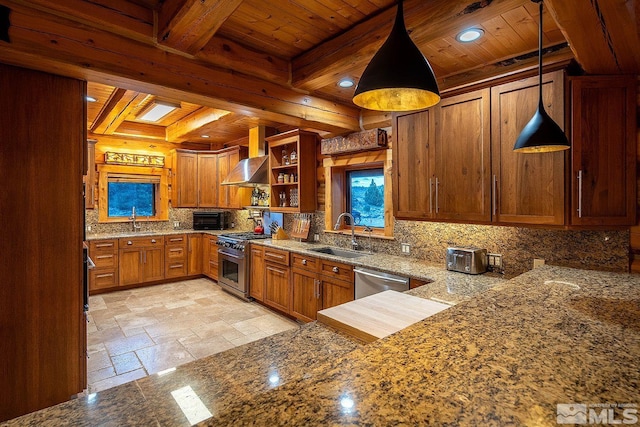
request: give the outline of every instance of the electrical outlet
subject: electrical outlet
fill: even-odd
[[[93,231],[92,230],[92,226],[91,225],[87,225],[86,227],[86,231],[89,232]]]
[[[401,243],[401,252],[404,254],[410,254],[410,244],[406,243]]]
[[[487,255],[488,259],[488,266],[491,271],[494,271],[499,272],[503,271],[502,255],[500,254],[490,253]]]
[[[537,258],[533,260],[533,268],[537,268],[542,266],[545,265],[545,260],[543,259],[537,259]]]
[[[235,228],[235,222],[231,222],[230,226],[232,229]]]
[[[175,229],[179,228],[180,224],[179,221],[174,221],[174,229]]]

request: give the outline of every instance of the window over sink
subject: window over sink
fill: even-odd
[[[99,179],[99,222],[127,222],[132,214],[132,208],[136,207],[136,215],[139,221],[161,221],[168,220],[168,171],[163,168],[156,168],[110,165],[98,165]]]
[[[362,226],[368,226],[374,228],[384,228],[385,224],[384,181],[384,173],[382,168],[369,168],[365,169],[346,170],[346,211],[351,213],[354,217],[355,225]]]

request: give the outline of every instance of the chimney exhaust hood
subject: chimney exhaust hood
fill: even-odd
[[[269,182],[268,177],[269,168],[268,167],[268,156],[261,156],[241,160],[231,171],[221,184],[222,185],[233,185],[247,187],[254,187],[260,185],[268,185]]]

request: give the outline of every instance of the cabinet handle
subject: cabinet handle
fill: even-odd
[[[184,240],[181,238],[172,238],[168,240],[171,242],[180,242]]]
[[[435,205],[436,215],[439,211],[439,200],[438,195],[439,185],[439,181],[437,177],[436,176],[435,183]]]
[[[127,245],[132,245],[133,243],[133,242],[129,240],[128,242],[127,240]]]
[[[320,298],[320,282],[318,279],[314,279],[314,291],[316,298]]]
[[[113,243],[103,243],[101,244],[96,244],[96,248],[113,247]]]
[[[153,239],[152,238],[151,243],[155,244],[157,242],[155,241],[157,240]]]
[[[284,257],[285,256],[281,255],[270,253],[267,252],[266,254],[267,256],[276,258],[280,259],[284,259]]]
[[[183,264],[177,264],[169,266],[170,269],[178,268],[182,268],[183,266]]]
[[[139,252],[140,264],[141,264],[145,263],[143,261],[143,251],[141,251]]]
[[[578,217],[581,218],[582,216],[582,191],[583,175],[583,171],[579,169],[577,177],[578,181],[578,209],[577,207]]]
[[[304,259],[301,261],[302,265],[306,265],[305,266],[307,265],[307,261],[308,260]]]
[[[104,274],[100,274],[95,276],[97,278],[113,277],[113,273],[108,273]]]
[[[111,255],[99,255],[94,258],[98,259],[113,258],[113,257],[112,253]]]
[[[182,252],[182,248],[175,248],[173,249],[169,249],[169,252]]]
[[[429,178],[429,213],[432,213],[433,211],[432,192],[433,182],[433,178]]]
[[[495,218],[497,206],[496,207],[497,194],[496,196],[497,190],[497,178],[495,174],[493,175],[492,190],[492,205],[493,215]]]
[[[339,273],[339,268],[334,266],[332,269],[333,272],[335,273]]]

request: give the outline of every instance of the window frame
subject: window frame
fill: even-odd
[[[145,181],[145,177],[151,183],[156,185],[154,205],[156,209],[154,216],[142,216],[137,219],[142,222],[165,221],[169,221],[168,190],[168,171],[163,168],[114,165],[98,165],[99,183],[99,223],[107,223],[128,222],[130,217],[108,217],[108,188],[109,178],[125,175],[139,177],[141,181]]]
[[[349,210],[349,201],[351,194],[351,189],[349,183],[349,177],[352,172],[356,172],[374,170],[381,170],[383,178],[384,180],[384,168],[382,164],[378,166],[372,165],[355,165],[349,166],[344,168],[344,191],[345,197],[344,212],[352,212],[353,209]],[[356,229],[360,228],[364,231],[365,225],[361,225],[355,224]],[[383,229],[384,226],[380,227],[371,227],[374,229]],[[350,226],[344,226],[350,229]]]
[[[391,167],[392,169],[391,149],[387,149],[325,158],[323,162],[325,177],[325,232],[346,234],[351,232],[351,226],[346,226],[343,221],[340,229],[334,231],[333,227],[339,214],[346,211],[347,203],[346,171],[361,170],[382,168],[384,177],[384,201],[385,223],[383,228],[373,228],[372,237],[393,239],[394,219],[393,215],[392,184]],[[356,234],[365,236],[369,235],[364,226],[355,225]]]

